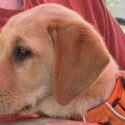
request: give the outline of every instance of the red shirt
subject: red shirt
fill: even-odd
[[[45,3],[55,3],[63,5],[77,12],[86,20],[95,26],[95,27],[105,39],[106,46],[107,46],[110,52],[113,56],[119,65],[122,69],[125,69],[125,34],[121,31],[120,27],[116,21],[112,16],[108,10],[106,8],[102,0],[24,0],[24,4],[23,7],[17,10],[13,10],[5,9],[0,8],[0,28],[2,28],[6,22],[11,16],[30,8],[31,8],[37,5]]]

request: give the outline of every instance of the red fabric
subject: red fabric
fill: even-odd
[[[24,0],[24,5],[21,9],[15,10],[4,9],[0,8],[0,28],[2,28],[2,27],[11,16],[16,14],[25,10],[33,7],[40,4],[47,3],[54,3],[61,4],[77,12],[89,22],[94,25],[96,29],[100,32],[103,37],[104,37],[106,45],[111,53],[118,63],[120,65],[121,69],[125,69],[125,34],[121,31],[120,27],[116,21],[111,15],[104,5],[103,1],[101,0]]]

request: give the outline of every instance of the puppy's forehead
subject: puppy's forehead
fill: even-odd
[[[40,30],[45,30],[43,29],[47,27],[45,26],[53,20],[58,20],[55,22],[58,22],[60,20],[67,21],[65,20],[72,21],[76,21],[74,20],[81,21],[79,20],[83,21],[82,17],[80,16],[75,12],[60,5],[52,4],[43,4],[31,9],[27,10],[26,11],[16,15],[11,18],[5,26],[4,28],[7,34],[11,32],[19,33],[24,34],[22,33],[29,35],[33,33],[37,33],[39,29]]]
[[[36,23],[40,23],[41,25],[45,25],[51,21],[54,20],[80,20],[78,21],[82,20],[83,21],[81,16],[80,16],[75,12],[60,5],[52,4],[42,4],[44,5],[40,5],[34,8],[28,10],[19,14],[18,14],[10,19],[8,23],[5,27],[8,26],[6,27],[10,27],[12,28],[13,26],[17,27],[17,26],[21,28],[22,25],[24,29],[24,24],[26,28],[27,27],[30,26]],[[28,29],[30,29],[29,27]]]
[[[42,41],[47,41],[45,40],[47,37],[47,25],[53,21],[54,20],[56,20],[57,24],[60,20],[71,22],[76,20],[81,21],[79,20],[83,21],[83,19],[77,13],[70,10],[62,6],[57,5],[53,4],[44,4],[46,5],[41,5],[32,9],[26,11],[16,15],[12,17],[4,27],[2,31],[2,41],[6,43],[7,41],[8,43],[8,45],[13,43],[14,42],[16,37],[18,36],[24,39],[27,39],[27,41],[33,39],[37,38],[38,41],[39,37],[41,39],[45,39]]]

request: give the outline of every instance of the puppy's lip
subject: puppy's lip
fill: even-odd
[[[0,114],[0,122],[7,122],[12,121],[19,120],[22,119],[20,120],[32,118],[36,118],[40,117],[36,114],[27,115],[13,114]]]
[[[17,112],[18,114],[24,116],[31,115],[32,113],[32,115],[38,117],[36,116],[43,117],[50,117],[44,113],[40,111],[35,111],[35,114],[33,114],[33,110],[30,106],[27,107],[25,107],[18,111]]]
[[[15,113],[4,114],[0,114],[0,122],[7,122],[12,121],[23,120],[27,119],[40,118],[46,118],[50,117],[48,116],[47,115],[43,113],[38,111],[33,113],[32,109],[26,107],[24,108],[23,108],[17,111],[15,111]]]

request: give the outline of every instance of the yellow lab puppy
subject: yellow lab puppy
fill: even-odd
[[[111,94],[115,85],[115,75],[118,70],[118,66],[109,53],[106,48],[103,40],[99,34],[95,30],[92,26],[83,19],[76,13],[64,7],[58,5],[52,4],[45,4],[26,11],[15,16],[10,19],[3,29],[1,34],[0,43],[0,114],[12,113],[29,114],[40,112],[52,117],[69,118],[79,113],[81,116],[85,116],[87,111],[92,108],[100,104],[106,100]]]

